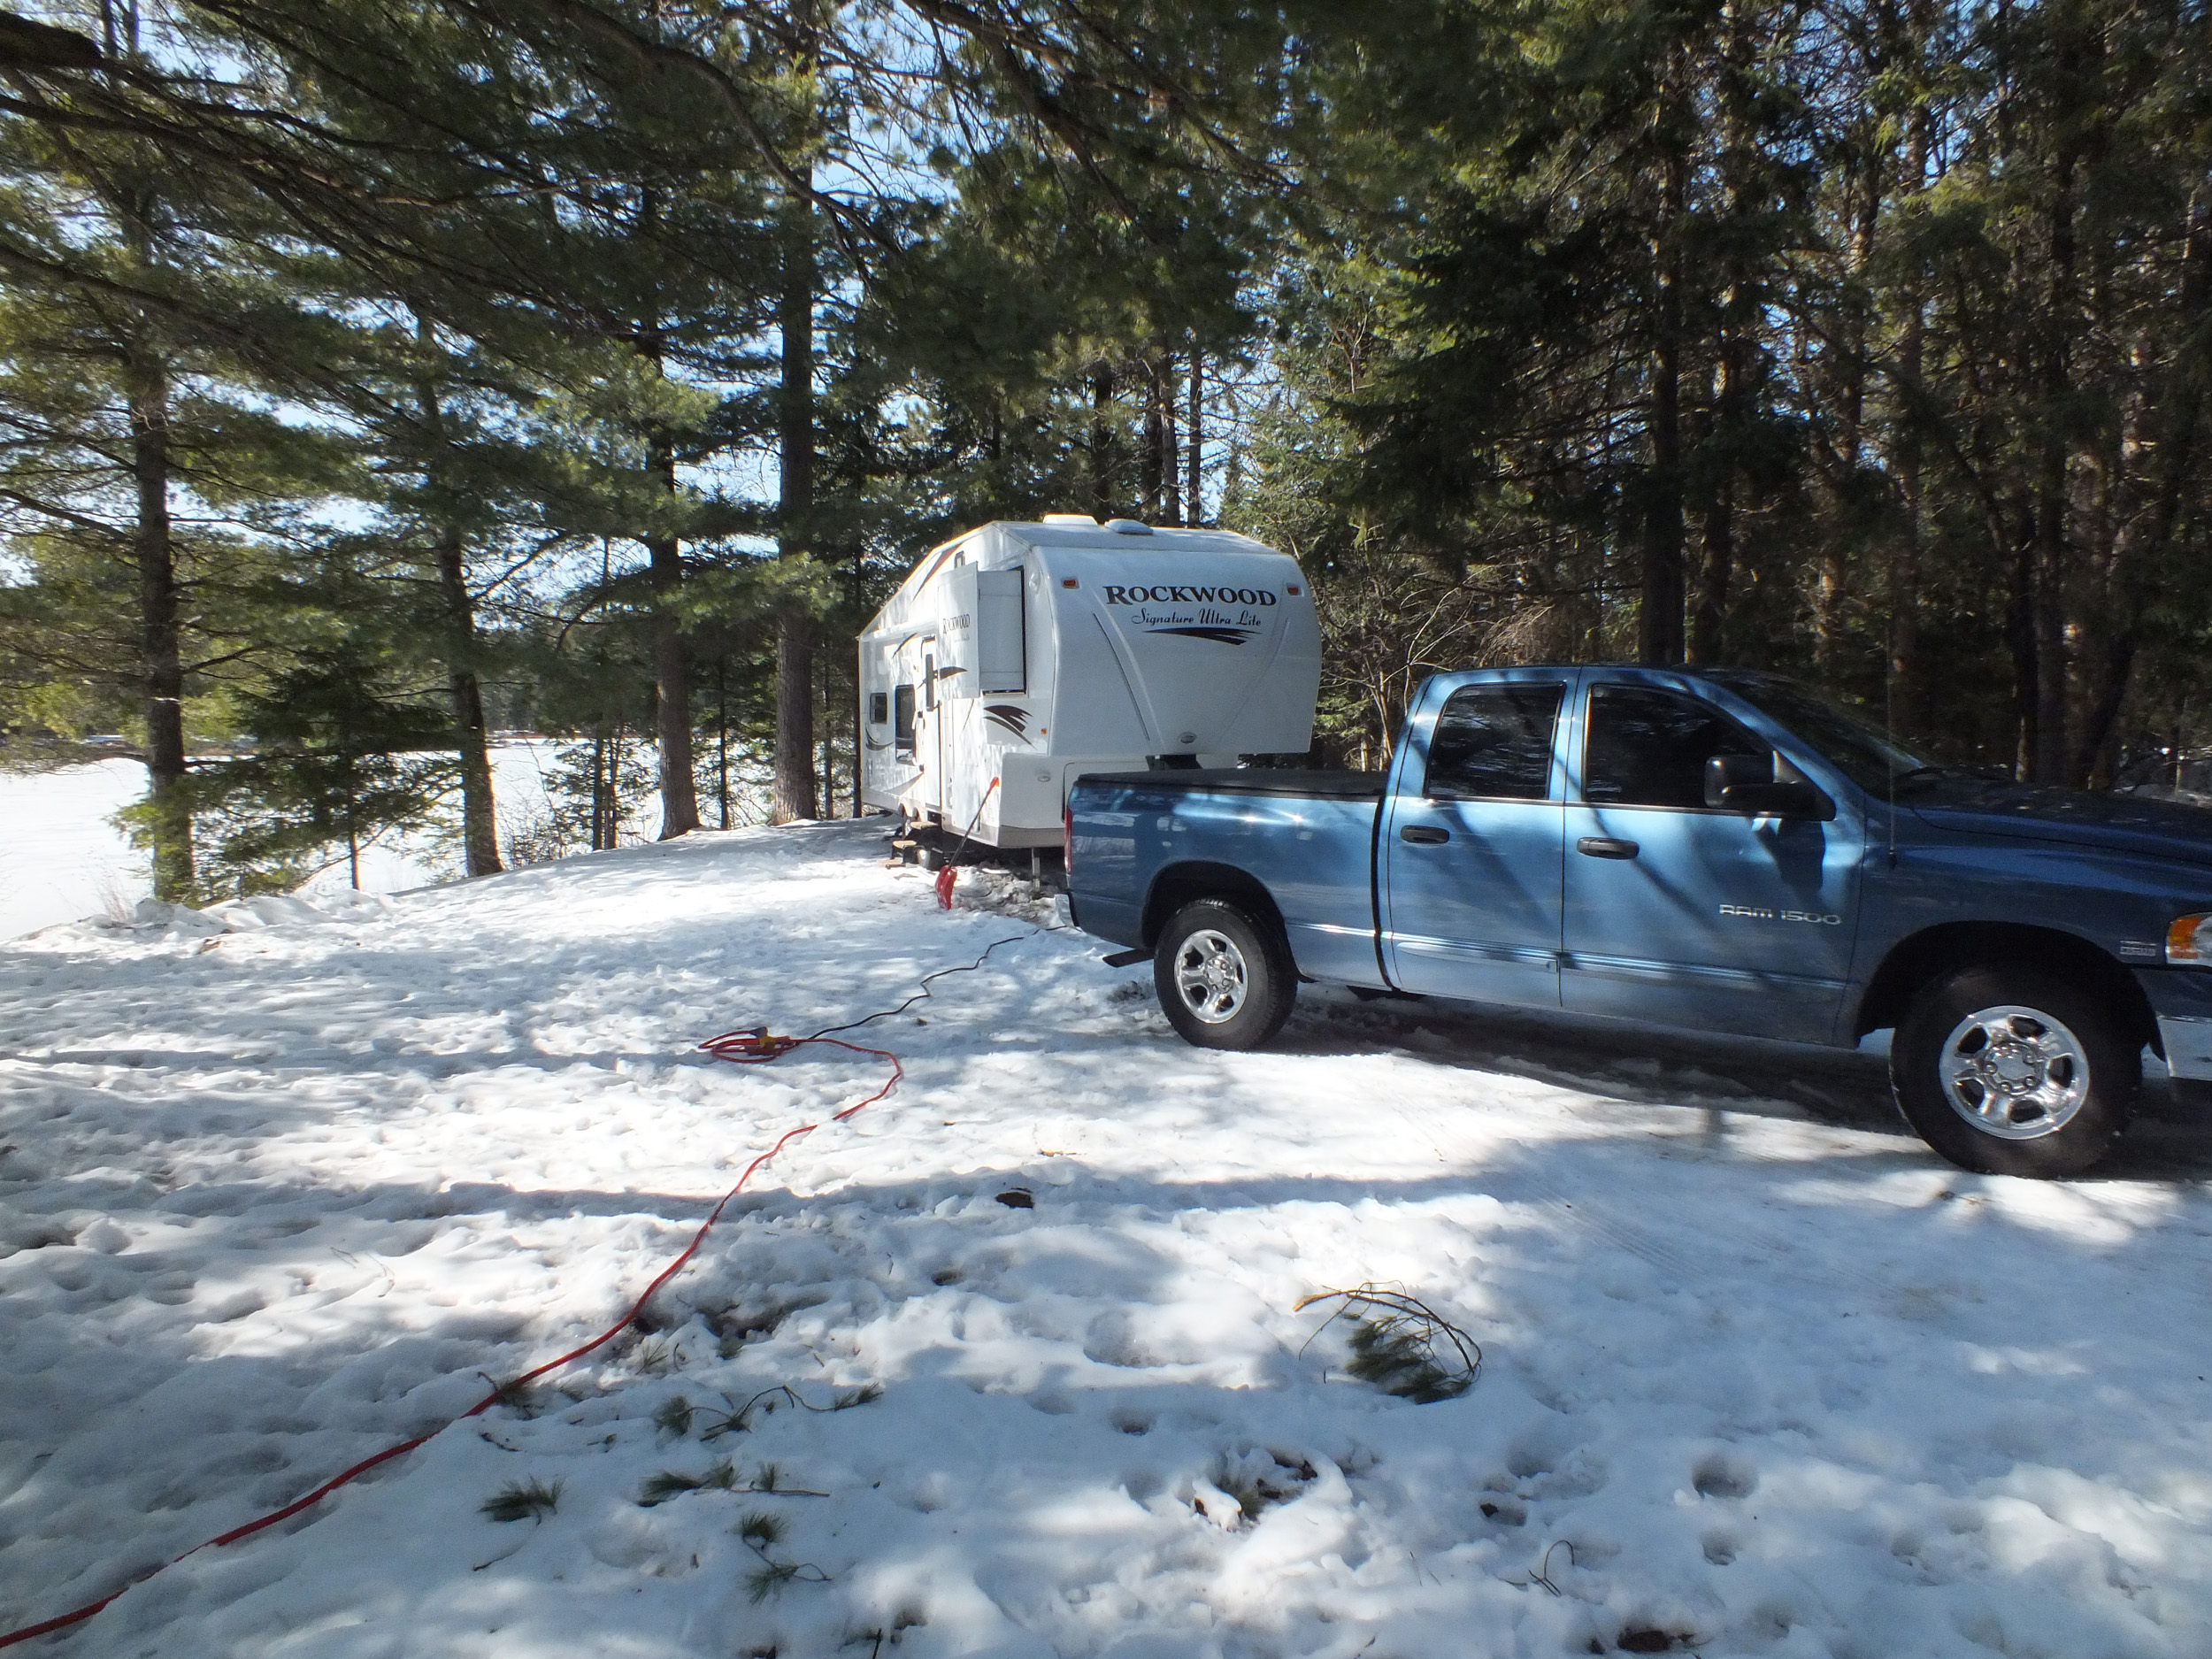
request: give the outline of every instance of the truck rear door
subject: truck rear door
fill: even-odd
[[[1560,981],[1566,1010],[1798,1041],[1828,1041],[1842,1000],[1855,935],[1865,828],[1844,790],[1833,821],[1755,816],[1705,806],[1705,763],[1714,756],[1772,757],[1774,745],[1691,687],[1619,670],[1586,674],[1581,741],[1567,743],[1575,772],[1565,812],[1564,954]]]
[[[1471,1000],[1556,1007],[1562,942],[1563,769],[1557,734],[1580,676],[1573,670],[1489,671],[1479,677],[1440,676],[1432,680],[1407,724],[1406,747],[1394,771],[1393,792],[1384,805],[1378,859],[1386,957],[1394,983],[1409,991]]]

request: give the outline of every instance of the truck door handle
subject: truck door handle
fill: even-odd
[[[1640,846],[1636,841],[1619,838],[1589,836],[1578,838],[1576,849],[1580,853],[1591,856],[1613,859],[1633,859],[1639,855]]]
[[[1408,842],[1421,844],[1439,844],[1449,841],[1449,832],[1444,828],[1430,826],[1414,825],[1402,827],[1401,839]]]

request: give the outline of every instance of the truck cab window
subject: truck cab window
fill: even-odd
[[[895,690],[895,753],[910,754],[914,748],[916,699],[913,685],[900,685]]]
[[[1583,773],[1583,798],[1591,804],[1704,810],[1705,762],[1716,756],[1767,757],[1772,751],[1709,703],[1668,691],[1633,686],[1600,686],[1591,692]]]
[[[1431,799],[1501,799],[1541,801],[1549,798],[1555,733],[1564,687],[1558,684],[1468,686],[1452,693],[1429,739],[1424,792]]]

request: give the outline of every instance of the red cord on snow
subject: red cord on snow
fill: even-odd
[[[686,1248],[649,1284],[618,1320],[588,1341],[497,1386],[461,1416],[411,1439],[389,1447],[354,1464],[295,1502],[211,1539],[142,1573],[108,1595],[63,1615],[0,1634],[1,1649],[67,1628],[93,1617],[131,1588],[201,1550],[237,1542],[303,1511],[370,1470],[419,1448],[457,1422],[478,1416],[535,1379],[592,1353],[636,1321],[649,1299],[694,1256],[729,1202],[739,1195],[755,1174],[790,1143],[822,1125],[811,1122],[789,1130],[745,1167],[736,1182],[715,1204]],[[716,1058],[741,1064],[765,1064],[808,1044],[829,1045],[889,1062],[892,1075],[881,1088],[823,1121],[840,1123],[888,1095],[902,1079],[902,1067],[897,1055],[820,1034],[802,1039],[780,1036],[756,1028],[723,1033],[697,1046]]]
[[[958,843],[939,870],[933,884],[939,909],[949,910],[953,908],[953,894],[957,877],[956,864],[959,855],[964,851],[991,797],[999,788],[1001,780],[995,776],[991,780]]]

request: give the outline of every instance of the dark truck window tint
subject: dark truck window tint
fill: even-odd
[[[1707,672],[1706,678],[1740,696],[1786,727],[1861,787],[1878,793],[1890,787],[1892,780],[1940,772],[1927,755],[1913,749],[1889,733],[1871,713],[1830,699],[1776,674],[1731,670]]]
[[[895,752],[910,753],[914,747],[916,701],[915,687],[911,685],[900,685],[895,688]]]
[[[1710,705],[1666,691],[1634,687],[1599,687],[1593,690],[1587,728],[1583,788],[1583,799],[1594,804],[1703,809],[1705,762],[1714,756],[1766,756],[1771,751]]]
[[[1548,798],[1555,733],[1564,687],[1557,685],[1469,685],[1451,694],[1429,740],[1424,792],[1432,799],[1514,799],[1540,801]]]

